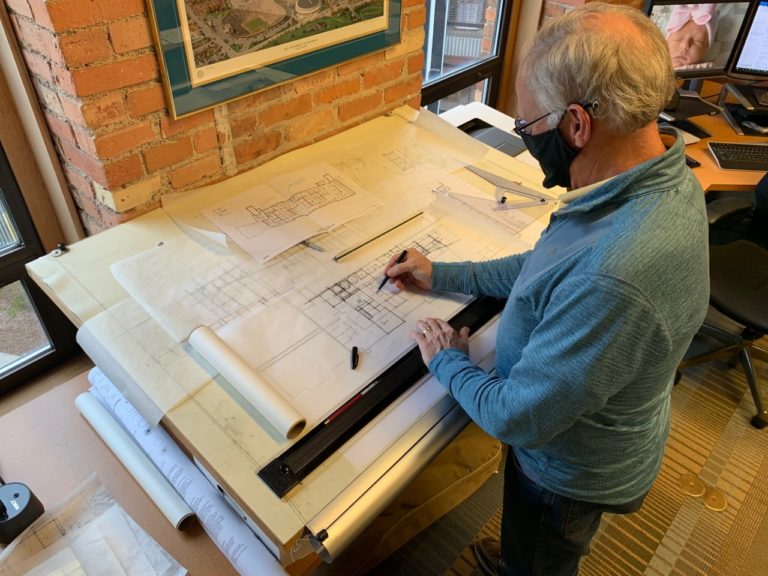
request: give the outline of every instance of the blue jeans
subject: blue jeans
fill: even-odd
[[[570,576],[578,574],[580,558],[589,553],[591,540],[598,528],[603,512],[626,514],[637,511],[640,507],[645,495],[624,505],[605,505],[571,499],[545,489],[528,479],[518,465],[513,450],[509,448],[506,459],[501,534],[501,557],[505,564],[507,576]]]

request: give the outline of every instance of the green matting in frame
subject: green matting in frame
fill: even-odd
[[[154,36],[170,112],[175,119],[370,53],[385,49],[400,42],[401,0],[352,0],[340,3],[323,0],[148,0]]]

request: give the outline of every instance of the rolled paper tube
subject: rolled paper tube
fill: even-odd
[[[189,335],[188,343],[207,361],[285,438],[292,439],[298,436],[306,426],[306,419],[291,406],[268,383],[261,379],[254,369],[249,365],[217,335],[206,326],[199,326]]]
[[[169,521],[176,529],[180,529],[184,520],[193,515],[193,511],[176,491],[148,457],[96,397],[85,391],[74,400],[78,410],[107,445]]]

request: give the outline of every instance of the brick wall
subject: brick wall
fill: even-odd
[[[5,0],[28,68],[85,229],[91,234],[159,207],[161,194],[190,189],[235,175],[286,152],[324,138],[405,104],[418,107],[420,97],[425,0],[402,0],[401,44],[175,121],[169,117],[144,0]]]

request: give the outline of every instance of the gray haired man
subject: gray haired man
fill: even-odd
[[[424,318],[411,333],[428,368],[483,430],[507,444],[501,541],[478,540],[475,548],[482,567],[491,574],[559,576],[577,574],[581,557],[587,553],[603,513],[630,513],[640,508],[660,468],[669,427],[670,397],[676,368],[707,313],[709,291],[706,217],[702,190],[685,163],[681,137],[667,150],[654,120],[676,89],[667,44],[657,27],[638,10],[593,2],[546,23],[526,55],[517,78],[518,114],[516,129],[544,171],[544,186],[560,185],[569,189],[535,247],[526,253],[488,262],[434,263],[411,248],[404,263],[388,262],[386,273],[400,289],[413,285],[427,289],[507,298],[497,332],[495,373],[487,374],[468,358],[468,329],[455,330],[439,318]]]

